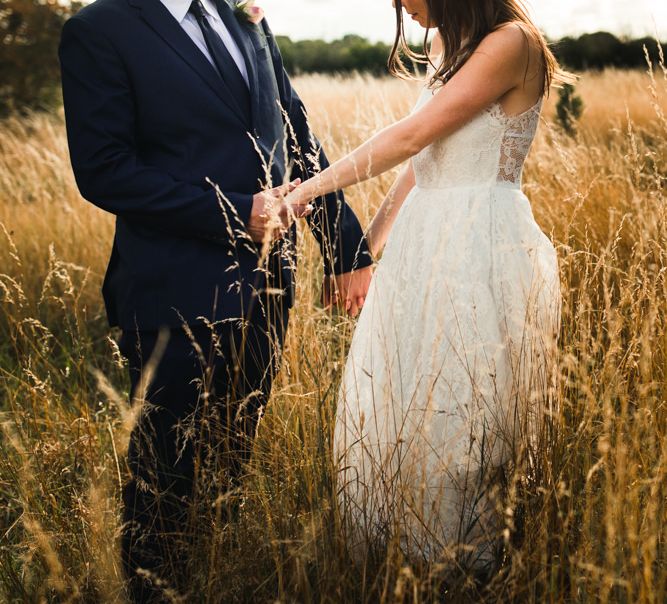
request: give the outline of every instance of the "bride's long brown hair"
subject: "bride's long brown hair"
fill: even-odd
[[[437,29],[444,43],[444,52],[439,66],[432,64],[428,53],[428,40],[430,29],[426,31],[422,54],[413,52],[406,41],[401,0],[395,0],[396,19],[397,27],[395,41],[388,61],[390,72],[398,77],[409,78],[413,74],[403,62],[401,55],[417,63],[433,65],[434,72],[431,78],[430,86],[446,83],[462,66],[475,50],[486,35],[509,23],[518,23],[525,36],[533,41],[540,48],[544,70],[544,91],[546,95],[554,81],[565,82],[570,80],[571,76],[562,70],[543,36],[531,20],[521,0],[425,0],[428,7],[430,18],[430,27]]]

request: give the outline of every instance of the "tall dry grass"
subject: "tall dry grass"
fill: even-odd
[[[559,353],[558,416],[553,419],[552,441],[534,459],[536,471],[506,496],[506,555],[501,573],[484,587],[463,580],[443,584],[436,568],[408,562],[395,542],[370,552],[360,561],[350,555],[335,504],[334,468],[329,451],[336,390],[353,321],[326,313],[318,306],[319,260],[310,236],[302,238],[298,300],[291,319],[283,367],[257,441],[253,466],[240,491],[231,495],[238,510],[235,522],[225,524],[215,510],[203,510],[189,570],[194,594],[188,601],[373,602],[473,601],[560,602],[663,602],[667,600],[667,182],[667,75],[657,67],[653,74],[610,71],[584,75],[578,88],[586,106],[576,139],[565,136],[553,125],[553,100],[549,103],[524,178],[538,223],[553,239],[559,252],[564,310]],[[101,602],[124,601],[116,545],[120,512],[119,491],[126,474],[124,455],[134,412],[126,404],[127,386],[123,364],[106,328],[99,290],[113,230],[113,219],[80,200],[70,172],[61,114],[4,121],[0,138],[0,385],[3,399],[0,408],[0,597],[7,601]],[[381,127],[409,111],[417,93],[413,84],[360,77],[344,79],[313,76],[295,81],[330,157],[338,157]],[[366,225],[393,178],[389,175],[349,190],[348,198]]]

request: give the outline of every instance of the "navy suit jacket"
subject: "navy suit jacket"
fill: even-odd
[[[64,24],[59,52],[69,147],[74,174],[83,198],[116,215],[116,230],[103,290],[110,325],[128,329],[148,329],[197,322],[203,317],[214,321],[247,316],[259,293],[276,292],[288,307],[293,303],[296,229],[272,248],[268,264],[258,268],[260,253],[246,232],[254,194],[268,186],[282,184],[285,178],[306,177],[329,164],[308,127],[305,111],[284,70],[280,54],[266,21],[256,25],[238,20],[226,0],[217,0],[218,10],[243,53],[249,73],[251,106],[246,108],[159,0],[96,0]],[[345,202],[341,192],[318,200],[309,224],[322,249],[327,274],[348,272],[372,263],[358,220]],[[288,139],[284,142],[282,119],[275,120],[277,100],[288,117]]]

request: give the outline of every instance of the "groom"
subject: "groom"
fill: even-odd
[[[103,290],[110,325],[121,327],[120,350],[129,361],[132,392],[145,402],[130,441],[128,457],[132,478],[124,488],[123,563],[134,601],[159,601],[161,588],[170,587],[184,564],[174,552],[177,536],[185,532],[188,504],[193,501],[205,461],[216,460],[210,478],[223,493],[235,484],[249,455],[257,423],[267,401],[294,298],[296,216],[305,216],[306,208],[287,208],[282,198],[288,179],[307,178],[328,164],[310,131],[301,101],[292,88],[269,26],[254,11],[220,0],[97,0],[64,24],[60,49],[63,90],[71,161],[82,196],[116,216],[116,232]],[[319,200],[307,219],[325,260],[325,299],[331,283],[354,311],[369,288],[371,259],[358,221],[340,193]]]

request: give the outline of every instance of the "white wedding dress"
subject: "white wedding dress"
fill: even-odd
[[[492,564],[504,525],[494,478],[521,445],[528,443],[547,398],[549,363],[560,320],[559,276],[555,248],[535,222],[528,199],[521,191],[522,168],[537,129],[542,101],[519,116],[509,117],[496,102],[452,135],[435,142],[412,159],[417,183],[400,209],[356,327],[339,394],[334,435],[334,453],[340,465],[339,492],[344,518],[352,529],[353,541],[362,546],[374,537],[399,535],[404,552],[431,560],[453,559],[473,569]],[[417,108],[435,92],[425,87],[417,104]]]

